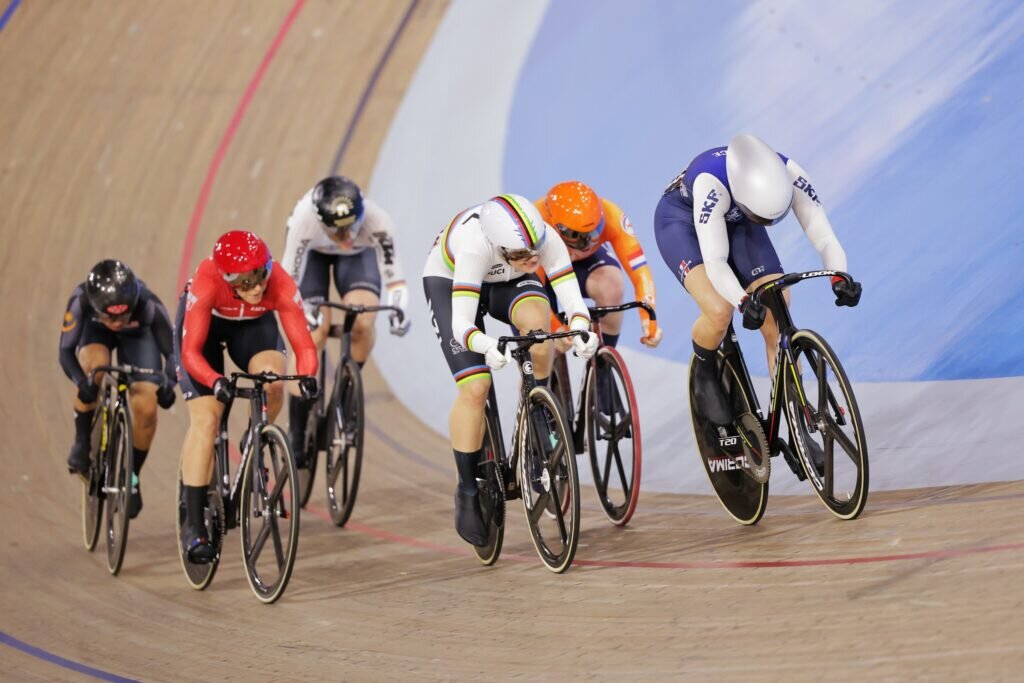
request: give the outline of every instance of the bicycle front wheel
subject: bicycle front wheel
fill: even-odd
[[[116,576],[122,567],[127,544],[129,523],[128,509],[134,471],[134,464],[131,417],[127,406],[121,404],[114,414],[107,460],[106,481],[104,488],[106,499],[106,520],[107,564],[109,572]]]
[[[548,569],[556,573],[563,573],[570,567],[577,549],[580,527],[580,498],[577,465],[570,432],[558,401],[547,387],[535,387],[529,394],[528,401],[521,413],[519,429],[519,473],[524,509],[533,542],[538,554]]]
[[[216,551],[214,559],[208,563],[199,564],[190,561],[184,544],[183,533],[187,515],[187,511],[180,464],[178,474],[176,493],[177,506],[176,523],[176,533],[179,558],[187,580],[194,590],[205,590],[212,581],[219,564],[226,524],[224,501],[220,491],[219,483],[222,477],[218,463],[219,459],[215,452],[213,472],[208,488],[207,505],[204,510],[204,520],[210,536],[209,541]]]
[[[250,587],[261,602],[273,603],[282,595],[290,579],[296,557],[299,533],[300,507],[299,490],[294,461],[285,435],[277,425],[265,425],[260,432],[260,443],[254,449],[244,470],[240,506],[241,542],[243,558]]]
[[[103,489],[105,481],[107,424],[109,418],[107,397],[104,392],[95,412],[92,426],[90,446],[90,468],[82,483],[82,529],[84,546],[89,552],[93,551],[98,541],[102,520],[103,498]]]
[[[490,566],[496,562],[500,554],[503,543],[505,516],[505,490],[502,472],[503,452],[491,425],[489,414],[485,419],[485,430],[482,455],[478,467],[477,481],[480,505],[484,523],[488,531],[488,539],[484,546],[473,546],[475,554],[483,565]]]
[[[323,399],[322,394],[316,404],[311,407],[305,427],[304,438],[303,442],[305,455],[303,466],[297,468],[300,496],[300,507],[305,508],[312,493],[319,453],[319,440],[318,436],[323,419]]]
[[[621,356],[614,348],[603,346],[598,350],[594,362],[589,365],[584,406],[586,417],[586,443],[599,500],[606,515],[613,524],[623,526],[628,523],[635,510],[639,496],[641,469],[641,447],[640,424],[636,398],[628,371]]]
[[[786,381],[786,414],[795,449],[814,491],[826,507],[840,519],[854,519],[861,514],[866,503],[869,486],[868,450],[860,414],[851,385],[836,355],[824,339],[815,332],[804,329],[794,333],[791,338],[791,348],[797,365],[795,371],[791,365]]]
[[[328,507],[334,524],[341,527],[348,521],[355,504],[360,479],[365,421],[362,382],[358,365],[352,359],[347,359],[339,369],[340,375],[328,409],[327,424],[326,474]]]

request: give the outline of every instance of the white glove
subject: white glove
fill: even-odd
[[[585,343],[581,334],[572,338],[574,350],[578,356],[584,359],[589,359],[595,354],[598,346],[598,341],[597,334],[592,331],[588,333],[588,339]]]
[[[513,360],[510,346],[506,346],[503,354],[499,349],[499,344],[494,344],[485,354],[485,361],[490,368],[496,371],[501,369]]]
[[[408,287],[404,285],[392,288],[389,292],[388,305],[397,307],[404,312],[400,323],[399,316],[393,312],[390,317],[390,334],[401,337],[405,335],[410,328],[411,322],[406,314],[405,305],[408,300]]]
[[[315,301],[309,302],[303,301],[303,308],[309,330],[312,331],[318,329],[323,323],[323,310],[318,308],[319,301]]]

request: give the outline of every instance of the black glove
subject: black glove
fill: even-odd
[[[215,397],[222,403],[227,404],[232,400],[233,396],[231,389],[229,380],[225,377],[221,376],[215,380],[212,388]]]
[[[764,306],[754,300],[750,297],[746,295],[740,303],[738,308],[743,315],[743,326],[747,329],[756,330],[761,328],[765,320],[766,312]]]
[[[308,404],[313,402],[317,399],[319,394],[318,387],[318,383],[316,377],[302,377],[299,381],[300,392],[302,401]]]
[[[176,398],[174,385],[169,384],[165,384],[158,388],[157,395],[157,402],[159,407],[166,410],[172,407]]]
[[[832,288],[836,297],[835,305],[852,307],[858,305],[861,295],[862,289],[861,284],[855,281],[848,282],[844,279],[840,278],[836,278],[832,284]]]
[[[78,386],[77,397],[81,403],[88,405],[96,402],[99,392],[99,386],[87,380]]]

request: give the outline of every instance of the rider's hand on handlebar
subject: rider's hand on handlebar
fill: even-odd
[[[88,405],[96,402],[99,392],[99,386],[95,384],[87,379],[83,383],[78,386],[77,399],[83,404]]]
[[[485,353],[485,360],[487,365],[493,370],[499,370],[512,361],[511,347],[506,346],[504,352],[499,351],[499,345],[496,344]]]
[[[743,314],[743,324],[744,328],[752,330],[760,329],[764,322],[766,313],[764,306],[757,302],[749,296],[745,296],[741,301],[738,307],[739,311]]]
[[[582,335],[578,335],[571,338],[576,355],[586,360],[590,358],[596,353],[598,345],[598,335],[593,332],[587,332],[587,339],[585,342]]]
[[[303,377],[298,381],[302,402],[311,403],[317,399],[319,394],[317,378],[313,377]]]
[[[166,410],[172,407],[176,398],[174,385],[168,384],[164,384],[157,389],[157,402],[159,407]]]
[[[837,276],[832,280],[832,288],[836,297],[835,306],[847,306],[851,307],[856,306],[859,302],[862,290],[861,284],[855,281],[848,282],[844,279]]]
[[[229,380],[226,377],[222,376],[216,379],[212,387],[215,398],[223,404],[227,404],[232,400],[233,396]]]
[[[662,329],[658,326],[656,321],[653,321],[645,319],[641,321],[643,335],[640,341],[645,345],[651,348],[657,347],[661,340],[663,335]],[[650,331],[653,327],[653,333]]]
[[[317,301],[309,302],[303,301],[303,308],[309,330],[313,331],[319,328],[323,323],[323,312],[319,307]]]
[[[407,333],[411,326],[411,322],[408,317],[404,315],[401,318],[398,314],[392,313],[389,320],[390,322],[390,333],[395,336],[402,337]]]

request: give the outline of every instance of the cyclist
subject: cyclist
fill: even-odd
[[[94,368],[111,364],[112,349],[117,348],[119,362],[156,370],[163,368],[164,375],[134,374],[129,377],[129,397],[133,420],[133,449],[135,473],[128,511],[131,518],[137,517],[142,507],[142,497],[137,478],[146,460],[157,425],[157,406],[167,409],[174,405],[176,380],[172,361],[172,329],[168,313],[159,298],[137,279],[129,267],[119,260],[108,259],[99,262],[91,269],[86,280],[75,288],[68,302],[63,321],[59,356],[62,369],[76,386],[75,405],[75,438],[67,462],[69,472],[85,475],[89,471],[91,426],[97,404],[101,372],[90,383],[89,374]]]
[[[203,513],[212,469],[213,448],[224,406],[232,398],[228,380],[224,375],[224,347],[237,367],[250,373],[268,372],[285,373],[284,345],[273,312],[277,311],[296,356],[299,373],[309,376],[298,382],[304,399],[312,400],[317,392],[317,353],[306,324],[301,297],[292,278],[281,268],[275,268],[267,245],[250,231],[229,231],[217,240],[211,257],[201,262],[181,295],[176,316],[175,353],[180,384],[188,406],[190,425],[182,448],[182,475],[187,516],[183,541],[191,561],[200,563],[212,560],[216,551],[210,544]],[[281,407],[284,392],[280,382],[266,385],[270,421],[274,420]]]
[[[725,147],[712,148],[698,155],[666,189],[655,211],[655,234],[663,259],[702,310],[691,331],[696,364],[693,370],[698,412],[717,425],[730,425],[733,416],[717,374],[716,350],[723,339],[736,308],[742,314],[744,328],[761,330],[765,340],[770,372],[774,367],[774,350],[778,333],[777,325],[762,305],[749,298],[748,292],[785,272],[765,229],[782,221],[792,208],[805,234],[820,255],[826,269],[846,271],[847,258],[808,175],[795,161],[773,151],[768,145],[753,135],[739,134]],[[848,284],[837,276],[832,284],[837,306],[856,306],[862,293],[860,283]],[[814,454],[816,465],[823,463],[823,453]]]
[[[423,284],[435,331],[459,392],[450,412],[449,426],[458,479],[455,497],[455,527],[461,538],[474,545],[485,545],[487,538],[479,507],[476,472],[484,435],[484,409],[490,386],[490,370],[499,370],[512,360],[510,347],[499,352],[497,339],[484,333],[483,313],[521,330],[549,330],[550,304],[536,271],[544,266],[561,307],[568,313],[572,330],[590,330],[590,321],[565,244],[559,239],[547,239],[549,230],[533,203],[520,195],[504,194],[458,213],[436,239],[424,269]],[[546,383],[551,370],[552,354],[550,342],[533,346],[531,350],[534,373],[539,383]],[[595,334],[585,342],[579,336],[572,338],[577,354],[588,359],[598,348]]]
[[[344,303],[371,306],[379,304],[382,280],[388,294],[388,304],[404,310],[408,303],[408,288],[402,274],[396,251],[392,219],[379,205],[364,196],[356,183],[344,176],[330,176],[320,181],[299,200],[288,220],[283,262],[298,286],[306,305],[307,319],[318,351],[323,348],[330,326],[330,309],[317,315],[315,305],[327,299],[332,273],[335,286]],[[363,313],[358,316],[352,331],[351,357],[362,367],[373,349],[375,313]],[[309,407],[293,393],[289,398],[290,438],[298,466],[305,466],[304,433]],[[390,333],[401,337],[409,330],[410,322],[406,315],[401,323],[396,314],[390,316]]]

